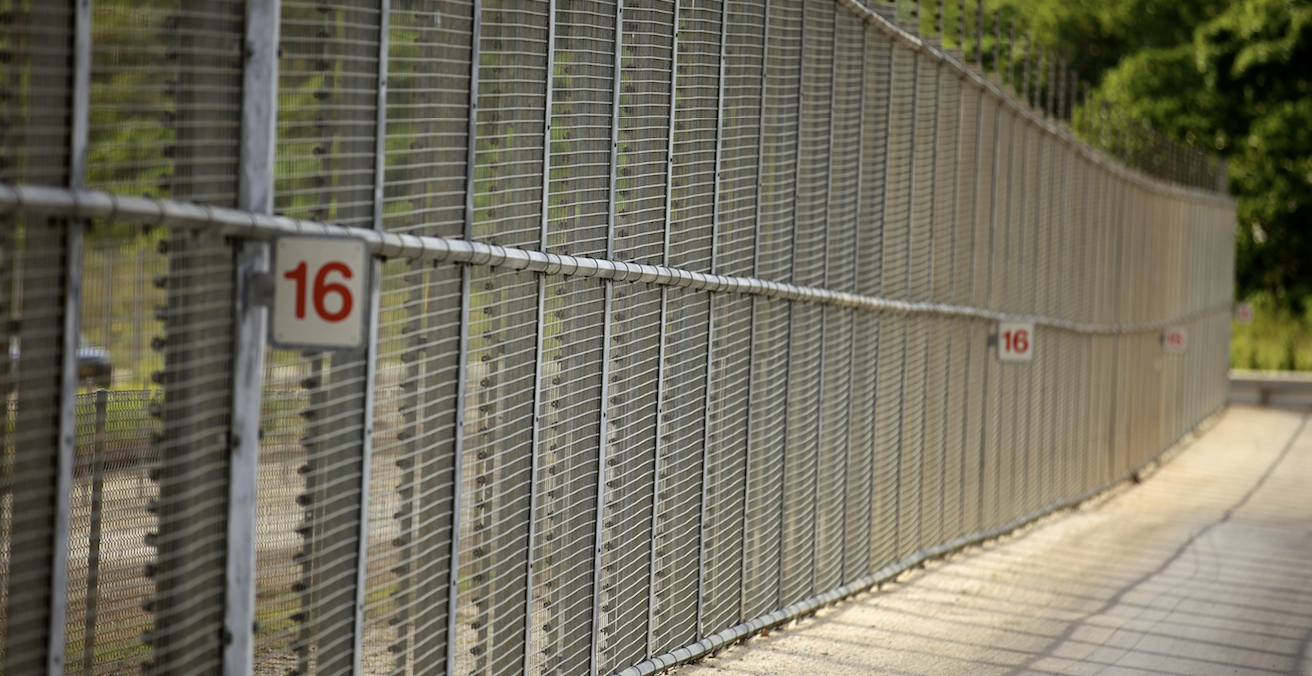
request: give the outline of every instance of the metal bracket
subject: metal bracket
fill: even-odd
[[[268,272],[253,272],[248,274],[245,280],[242,299],[245,306],[272,307],[274,295],[275,282],[273,274]]]

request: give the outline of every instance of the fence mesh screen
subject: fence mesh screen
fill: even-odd
[[[1024,69],[1021,93],[1004,90],[948,52],[887,22],[892,5],[811,0],[281,0],[278,51],[263,67],[255,17],[266,0],[98,0],[94,3],[0,2],[0,142],[0,388],[7,400],[0,439],[0,627],[5,673],[222,674],[238,649],[259,675],[376,674],[387,676],[653,673],[894,575],[930,553],[1008,529],[1131,475],[1224,403],[1235,204],[1219,193],[1225,166],[1089,103],[1072,112],[1055,69]],[[267,317],[287,315],[263,293],[280,278],[238,272],[254,243],[300,232],[373,241],[360,312],[367,339],[351,349],[241,348]],[[1002,362],[998,321],[1032,322],[1028,362]],[[265,181],[277,218],[240,210],[253,181]],[[259,448],[251,484],[242,472],[242,444]],[[1166,351],[1164,330],[1183,329],[1187,347]],[[258,404],[258,439],[251,443],[243,415]],[[244,144],[271,131],[272,148]]]

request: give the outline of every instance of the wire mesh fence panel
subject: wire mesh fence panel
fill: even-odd
[[[706,502],[703,529],[704,549],[701,565],[701,618],[698,635],[703,636],[725,629],[745,619],[741,614],[741,591],[744,587],[745,528],[748,470],[749,401],[752,375],[753,300],[744,298],[718,299],[713,309],[712,359],[708,387],[705,473],[707,484],[703,498]]]
[[[371,225],[373,217],[373,183],[377,98],[382,15],[377,4],[361,0],[333,0],[329,2],[293,0],[282,3],[281,40],[279,79],[277,168],[275,209],[287,215],[348,225]]]
[[[792,603],[811,595],[814,588],[820,419],[824,385],[823,374],[826,323],[823,308],[794,307],[793,331],[790,339],[788,432],[785,483],[781,602]],[[798,158],[795,194],[792,280],[801,285],[823,285],[828,268],[827,225],[825,220],[829,191],[832,113],[834,28],[835,6],[825,2],[807,2],[803,10],[803,43],[798,130]]]
[[[161,332],[159,322],[143,310],[163,306],[164,294],[152,281],[164,272],[164,260],[153,251],[159,239],[133,226],[92,225],[84,242],[81,321],[78,364],[79,392],[76,401],[76,455],[71,500],[68,605],[67,668],[90,673],[132,670],[150,653],[141,638],[151,619],[141,600],[155,591],[144,571],[155,561],[144,536],[158,525],[148,506],[159,494],[148,475],[157,460],[151,434],[158,432],[157,417],[163,405],[162,392],[151,377],[163,369],[162,355],[150,349],[149,339]]]
[[[908,300],[908,249],[915,84],[914,78],[915,56],[893,46],[891,50],[882,235],[880,292],[883,297]],[[882,318],[880,325],[875,423],[876,433],[876,532],[874,537],[871,567],[877,570],[897,559],[899,528],[899,482],[903,433],[901,404],[906,366],[906,317],[891,314]]]
[[[932,275],[934,167],[933,160],[937,129],[934,121],[937,114],[938,92],[938,66],[926,59],[917,57],[908,69],[908,86],[912,88],[911,137],[906,236],[906,299],[917,302],[929,302],[932,288]],[[912,317],[907,320],[905,341],[899,465],[898,524],[898,559],[904,558],[920,548],[922,526],[922,497],[925,481],[925,453],[924,438],[927,383],[926,373],[930,360],[928,317]]]
[[[615,257],[620,260],[651,264],[662,264],[665,255],[666,183],[668,176],[670,119],[673,102],[673,75],[675,8],[674,0],[640,0],[625,3],[621,37],[620,82],[621,92],[618,117],[618,144],[615,172]]]
[[[454,643],[455,673],[499,674],[522,669],[527,614],[525,572],[529,558],[534,411],[538,330],[538,280],[534,274],[475,269],[470,272],[468,350],[461,469],[462,492],[459,508],[459,552]],[[549,22],[546,7],[511,2],[482,4],[477,101],[477,138],[473,140],[473,237],[511,246],[542,247],[545,134],[544,109],[548,84]]]
[[[955,506],[954,493],[948,490],[948,473],[955,460],[950,456],[955,448],[949,429],[961,418],[950,414],[949,407],[954,391],[949,385],[950,378],[959,365],[954,357],[953,331],[958,321],[934,321],[930,326],[929,355],[926,370],[924,487],[921,497],[922,520],[925,525],[924,537],[935,542],[943,540],[945,513]],[[952,303],[956,278],[954,242],[961,238],[957,230],[957,166],[959,151],[959,112],[960,82],[940,72],[935,93],[935,142],[932,148],[933,176],[929,298],[938,303]]]
[[[693,641],[698,635],[699,547],[704,546],[701,520],[706,432],[707,380],[712,308],[710,296],[671,290],[662,297],[663,336],[656,466],[656,504],[654,509],[649,654],[659,654]],[[677,4],[674,62],[674,96],[670,127],[668,205],[665,262],[681,269],[710,271],[714,264],[718,124],[725,4]]]
[[[1037,128],[1027,126],[1025,172],[1022,182],[1026,186],[1024,207],[1025,229],[1022,238],[1025,244],[1022,250],[1022,258],[1027,275],[1023,285],[1022,306],[1027,315],[1046,313],[1042,301],[1049,285],[1045,275],[1047,251],[1046,242],[1049,230],[1045,225],[1043,205],[1047,198],[1048,190],[1044,180],[1052,174],[1044,152],[1047,139]],[[1045,349],[1043,359],[1032,364],[1025,382],[1024,458],[1025,498],[1015,516],[1032,513],[1042,500],[1046,459],[1040,453],[1043,443],[1042,427],[1047,415],[1047,401],[1043,396],[1043,383],[1051,362],[1049,358],[1055,351]],[[1037,326],[1034,337],[1035,343],[1053,334]]]
[[[600,444],[600,402],[605,288],[587,280],[553,279],[546,284],[546,311],[539,411],[538,465],[536,477],[530,600],[529,672],[537,673],[575,673],[588,669],[591,646],[592,594],[598,465],[594,450]]]
[[[358,568],[369,564],[359,556],[368,549],[370,515],[364,511],[371,488],[367,480],[372,465],[362,452],[372,425],[367,403],[371,390],[369,362],[377,355],[360,352],[276,354],[271,361],[287,376],[281,397],[294,400],[301,410],[264,405],[263,424],[299,428],[302,452],[292,454],[299,463],[300,484],[287,475],[289,463],[269,472],[270,491],[300,489],[291,499],[300,509],[302,520],[292,529],[302,540],[291,557],[300,579],[289,586],[295,601],[281,601],[270,617],[290,621],[283,636],[270,642],[296,672],[350,670],[358,657],[357,599],[360,595]],[[274,208],[288,215],[372,228],[379,217],[374,188],[379,164],[375,156],[382,112],[378,92],[384,33],[383,12],[373,3],[344,1],[327,3],[283,3],[276,129]],[[269,497],[284,506],[289,496]],[[285,542],[285,532],[270,537]]]
[[[375,392],[373,482],[377,489],[370,522],[386,519],[369,541],[369,575],[362,660],[372,674],[390,660],[393,674],[444,674],[448,657],[447,630],[454,517],[456,406],[460,373],[461,275],[459,268],[416,261],[385,266],[376,358],[380,365]],[[387,148],[383,224],[388,230],[435,236],[459,236],[464,233],[473,15],[473,3],[420,0],[393,3],[388,35]]]
[[[701,463],[705,461],[705,424],[708,323],[711,309],[708,294],[675,289],[665,299],[659,412],[656,433],[656,468],[651,561],[650,654],[662,654],[697,639],[699,545],[703,494]]]
[[[65,323],[68,260],[64,246],[68,232],[66,224],[52,219],[19,217],[3,221],[5,262],[0,270],[7,349],[4,388],[7,403],[4,433],[5,474],[3,515],[4,559],[5,672],[39,673],[45,670],[51,651],[59,649],[51,632],[54,602],[58,600],[55,574],[59,559],[55,529],[60,480],[61,396],[66,346]]]
[[[847,483],[851,453],[851,407],[855,334],[853,313],[828,311],[823,350],[824,357],[823,386],[819,420],[819,455],[817,471],[817,522],[814,547],[817,553],[815,589],[825,589],[840,585],[845,578]],[[824,282],[828,288],[849,292],[856,290],[857,269],[856,248],[859,225],[859,187],[861,163],[861,123],[863,51],[862,27],[842,21],[838,12],[834,25],[834,54],[854,54],[851,60],[834,59],[830,130],[830,165],[828,169],[826,208],[830,218],[824,242],[826,270]]]
[[[369,516],[368,569],[362,661],[370,672],[383,671],[389,665],[397,673],[431,673],[444,665],[448,575],[451,568],[449,540],[452,530],[454,469],[453,457],[460,290],[459,273],[451,267],[398,262],[384,266],[377,357],[371,484],[374,495]]]
[[[222,239],[175,234],[166,241],[168,256],[165,332],[152,343],[164,352],[163,405],[158,412],[161,422],[156,472],[159,494],[159,531],[147,534],[147,543],[157,548],[157,561],[152,565],[157,589],[152,604],[155,626],[151,633],[155,666],[161,669],[218,670],[217,657],[222,635],[224,563],[224,521],[229,428],[233,279],[233,250]]]
[[[237,671],[236,652],[259,674],[599,674],[658,671],[815,607],[836,590],[885,580],[942,545],[985,536],[1130,475],[1216,410],[1224,397],[1234,204],[1217,194],[1225,167],[1090,104],[1072,122],[1097,148],[1077,143],[1050,81],[1021,63],[1018,93],[968,70],[888,5],[809,0],[634,0],[630,2],[483,0],[109,0],[64,8],[19,1],[5,5],[0,213],[0,384],[7,393],[0,512],[0,626],[7,672],[164,673]],[[307,233],[364,240],[372,250],[363,348],[301,351],[262,346],[263,306],[279,281],[258,253],[269,239]],[[1004,363],[994,321],[1034,321],[1034,360]],[[1191,336],[1184,354],[1164,353],[1162,331],[1178,325]],[[281,44],[273,56],[258,17],[277,7]]]
[[[824,308],[793,305],[792,310],[792,327],[788,340],[791,354],[788,363],[786,438],[781,514],[780,555],[780,604],[788,605],[810,596],[813,587],[816,504],[816,467],[818,448],[819,403],[821,399],[821,373],[823,366]]]
[[[536,350],[537,281],[532,274],[475,270],[471,276],[468,372],[464,425],[465,440],[461,470],[464,489],[459,506],[460,552],[455,643],[453,647],[458,673],[500,673],[521,668],[526,595],[524,571],[527,565],[530,497],[534,387]]]
[[[790,363],[789,335],[793,317],[793,304],[761,298],[754,301],[753,375],[749,414],[752,424],[747,443],[752,452],[748,462],[747,512],[742,601],[744,617],[754,617],[780,605],[783,563],[783,485],[787,468],[785,452],[789,431],[787,419]],[[770,3],[765,7],[764,65],[762,76],[759,182],[756,214],[755,275],[761,279],[786,280],[792,276],[794,211],[798,149],[798,120],[802,78],[803,3],[786,1]]]
[[[612,292],[608,395],[603,433],[608,447],[603,488],[598,568],[596,661],[598,671],[612,671],[647,657],[648,651],[655,499],[658,392],[653,385],[660,369],[660,345],[662,338],[660,289],[642,285],[615,284]]]
[[[760,203],[761,137],[764,89],[768,75],[765,67],[767,8],[764,4],[743,0],[729,0],[725,5],[726,15],[723,75],[719,131],[720,158],[716,224],[716,270],[718,274],[753,276],[756,257],[757,221],[756,216]]]
[[[86,610],[78,607],[77,596],[88,577],[78,574],[79,555],[75,544],[61,556],[59,527],[61,504],[67,501],[71,457],[62,446],[65,373],[69,341],[67,315],[77,312],[69,271],[77,269],[78,227],[60,220],[8,214],[0,220],[0,344],[5,352],[0,370],[0,392],[4,392],[4,429],[0,433],[0,606],[0,637],[3,647],[3,670],[7,673],[40,673],[64,660],[67,645],[84,639],[78,628],[88,622]],[[72,68],[67,57],[74,40],[75,15],[72,6],[9,3],[0,39],[6,59],[0,70],[4,124],[0,131],[0,181],[61,186],[72,185],[72,115],[65,103],[72,94]],[[69,569],[69,632],[58,635],[61,568]]]
[[[801,0],[781,0],[767,4],[761,138],[760,192],[757,216],[756,277],[777,281],[790,281],[793,268],[793,232],[795,189],[799,148],[798,137],[802,79],[803,6]]]
[[[844,517],[846,478],[848,459],[849,402],[851,395],[853,320],[852,314],[842,309],[825,309],[825,329],[822,347],[824,358],[819,366],[823,388],[819,394],[820,405],[817,417],[819,426],[815,483],[815,523],[812,533],[812,547],[815,553],[813,590],[829,589],[840,585],[843,580],[844,556]]]
[[[163,673],[178,670],[217,673],[222,642],[226,543],[224,533],[230,428],[234,263],[232,243],[207,234],[171,232],[155,241],[168,268],[153,282],[163,290],[161,302],[150,310],[159,321],[150,337],[152,349],[163,357],[153,380],[163,386],[163,400],[149,410],[158,421],[151,473],[159,495],[149,508],[159,516],[156,528],[142,535],[144,543],[155,550],[155,560],[143,567],[154,582],[153,596],[137,600],[151,610],[153,626],[142,633],[153,654],[145,662],[146,669]],[[242,2],[153,3],[134,12],[118,6],[100,7],[92,18],[92,35],[104,38],[103,48],[93,55],[91,99],[102,103],[111,116],[99,116],[90,140],[88,185],[224,206],[236,205],[242,57],[238,41],[244,16]]]
[[[393,0],[388,40],[387,144],[384,226],[390,230],[442,236],[456,236],[462,233],[464,219],[471,49],[472,45],[473,3],[444,0]]]
[[[726,298],[713,301],[711,367],[708,385],[705,515],[701,569],[701,618],[698,633],[702,637],[743,621],[741,591],[745,585],[746,523],[750,413],[755,305],[750,298]],[[720,159],[715,220],[715,271],[720,274],[753,275],[755,266],[756,216],[758,201],[759,149],[765,42],[765,6],[748,2],[727,2],[724,31],[722,91],[718,137]]]
[[[854,318],[853,367],[849,439],[850,451],[847,473],[846,533],[844,555],[845,579],[852,580],[870,573],[876,566],[872,563],[871,554],[877,519],[876,502],[879,430],[875,416],[880,328],[880,314],[858,312]],[[857,224],[854,244],[855,266],[852,282],[856,294],[881,295],[882,267],[882,240],[884,233],[884,192],[889,71],[893,44],[872,27],[866,27],[861,38],[863,55],[861,109],[869,113],[862,116],[858,178]]]
[[[978,153],[978,93],[949,80],[946,105],[941,108],[953,121],[951,126],[939,133],[940,138],[954,138],[953,172],[949,175],[951,200],[950,220],[947,225],[952,234],[947,244],[946,268],[936,268],[936,278],[945,278],[945,303],[966,305],[973,304],[975,248],[978,244],[974,219],[975,215],[978,175],[976,160]],[[971,379],[975,344],[973,332],[975,322],[953,321],[950,327],[946,403],[943,438],[944,452],[942,523],[942,539],[949,541],[967,533],[964,517],[968,496],[965,485],[967,477],[974,477],[965,464],[972,458],[969,452],[971,397],[977,384]]]
[[[790,304],[772,299],[755,299],[754,304],[754,320],[752,354],[752,381],[748,414],[752,422],[748,435],[747,485],[742,598],[742,615],[753,618],[779,606],[781,511],[784,470],[786,383],[779,383],[778,374],[788,372],[787,342],[790,318]]]

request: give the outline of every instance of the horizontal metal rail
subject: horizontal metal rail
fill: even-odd
[[[755,296],[868,311],[930,315],[991,321],[1029,321],[1049,328],[1081,334],[1106,335],[1138,334],[1156,331],[1231,309],[1231,302],[1224,302],[1190,313],[1155,321],[1131,324],[1075,322],[1045,316],[1014,314],[966,306],[896,300],[746,277],[705,274],[675,268],[535,251],[455,238],[420,236],[357,228],[211,206],[142,197],[129,197],[104,192],[41,186],[0,184],[0,215],[33,214],[136,223],[149,226],[193,230],[251,240],[268,240],[281,236],[350,237],[365,240],[373,254],[382,258],[456,263],[670,287]]]

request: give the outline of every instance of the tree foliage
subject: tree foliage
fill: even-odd
[[[1244,297],[1269,291],[1279,303],[1295,307],[1312,302],[1312,128],[1312,5],[1305,0],[1243,0],[1232,4],[1214,18],[1195,27],[1191,40],[1174,46],[1145,49],[1128,56],[1106,75],[1097,96],[1138,119],[1146,120],[1184,143],[1214,147],[1229,160],[1231,190],[1238,200],[1237,257],[1237,296]]]
[[[1221,154],[1228,161],[1231,191],[1238,201],[1236,294],[1241,297],[1267,293],[1280,305],[1295,308],[1312,306],[1312,0],[1001,0],[1004,20],[1015,18],[1047,52],[1061,55],[1094,89],[1087,106],[1110,107],[1127,118],[1148,123],[1183,144]]]

